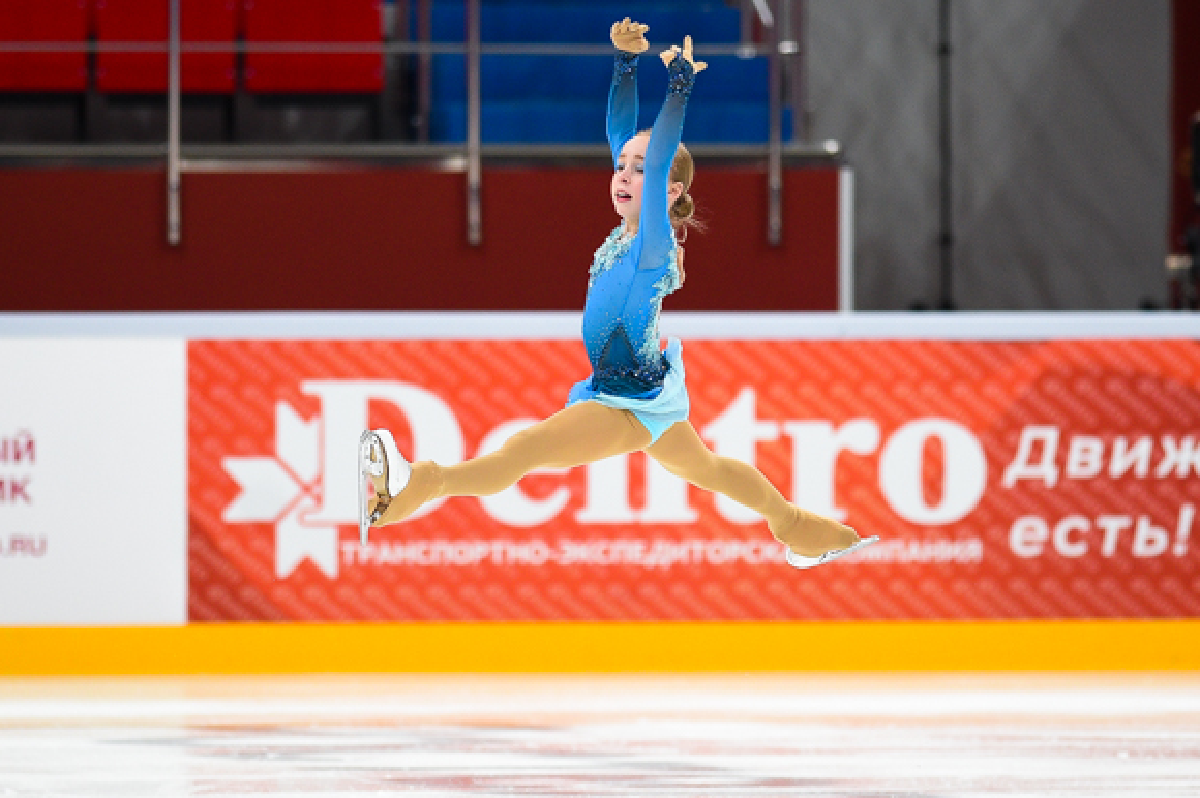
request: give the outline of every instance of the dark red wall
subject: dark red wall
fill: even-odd
[[[582,309],[592,253],[618,220],[608,200],[608,170],[488,168],[483,175],[484,245],[475,249],[466,243],[464,175],[408,167],[276,173],[193,173],[183,175],[183,244],[175,249],[165,243],[165,173],[149,169],[30,169],[0,169],[0,311],[253,310],[288,309]],[[692,193],[710,230],[687,240],[686,285],[666,303],[675,310],[834,310],[837,304],[837,172],[834,168],[790,169],[785,176],[785,234],[782,248],[766,245],[766,173],[701,165]]]

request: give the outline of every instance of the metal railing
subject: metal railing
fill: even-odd
[[[119,161],[164,158],[167,172],[167,238],[172,246],[182,240],[181,194],[183,173],[224,169],[235,163],[244,169],[265,170],[303,169],[334,158],[381,162],[421,160],[466,173],[467,186],[467,234],[470,245],[482,244],[482,159],[571,161],[608,159],[607,147],[586,145],[482,145],[480,68],[483,55],[609,56],[613,48],[607,44],[483,43],[481,39],[481,0],[464,0],[466,34],[463,42],[432,42],[431,0],[417,0],[417,37],[374,42],[182,42],[180,0],[165,0],[169,6],[168,39],[164,42],[0,42],[0,53],[82,52],[164,53],[168,54],[167,137],[165,144],[64,145],[0,144],[0,163]],[[184,53],[290,53],[418,55],[416,142],[323,145],[287,144],[184,145],[181,140],[182,101],[181,58]],[[796,0],[741,0],[740,42],[729,44],[697,44],[696,59],[726,56],[768,58],[768,141],[766,145],[690,145],[697,160],[766,161],[768,215],[765,233],[771,246],[781,245],[783,230],[783,165],[785,158],[833,160],[841,156],[838,142],[805,143],[805,115]],[[464,144],[429,144],[432,55],[464,55],[467,68],[467,135]],[[783,142],[784,105],[792,106],[792,142]],[[752,33],[755,18],[767,34],[768,42],[754,43]],[[398,0],[406,19],[409,0]]]

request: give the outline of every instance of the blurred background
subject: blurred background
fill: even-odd
[[[693,2],[464,2],[440,0],[182,0],[178,115],[170,102],[169,3],[156,0],[6,0],[0,7],[0,231],[8,245],[4,310],[402,309],[577,309],[583,297],[576,275],[614,218],[605,201],[603,118],[610,64],[609,21],[631,14],[647,23],[653,53],[691,33],[711,69],[698,82],[683,135],[700,160],[695,197],[713,232],[689,243],[691,288],[668,301],[677,310],[1128,310],[1194,305],[1194,273],[1166,271],[1168,256],[1185,254],[1196,213],[1189,129],[1200,102],[1200,11],[1191,0],[1078,0],[986,2],[982,0],[737,0]],[[646,58],[641,73],[645,124],[661,101],[664,70]],[[345,263],[388,281],[388,291],[341,279]],[[532,251],[497,242],[518,229]],[[485,275],[502,272],[523,275],[500,286]],[[734,267],[746,254],[757,259],[753,273]]]

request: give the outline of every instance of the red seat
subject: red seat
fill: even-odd
[[[278,42],[332,42],[379,43],[383,40],[379,0],[245,0],[245,39],[248,44]],[[286,54],[246,52],[244,77],[246,90],[256,93],[376,93],[382,90],[384,65],[382,53],[347,54],[320,53]]]
[[[88,0],[0,0],[0,41],[27,42],[59,42],[78,43],[82,48],[77,52],[32,53],[18,52],[0,52],[0,91],[35,92],[84,92],[87,87],[87,54],[84,47],[88,33]]]
[[[96,29],[98,42],[166,42],[168,37],[168,2],[164,0],[96,0]],[[111,93],[162,93],[168,89],[168,61],[165,53],[122,53],[101,51],[97,58],[97,86],[100,91]],[[185,42],[214,42],[232,46],[236,35],[238,0],[181,0],[181,40]],[[235,88],[235,54],[231,49],[225,52],[183,54],[181,61],[181,86],[184,93],[230,94]]]

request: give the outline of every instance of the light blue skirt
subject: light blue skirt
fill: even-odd
[[[582,401],[596,401],[604,405],[618,409],[630,410],[652,435],[652,444],[673,424],[687,419],[690,407],[685,381],[685,370],[681,354],[682,346],[679,339],[672,337],[668,341],[664,354],[669,365],[662,388],[655,395],[648,397],[623,397],[598,392],[593,389],[591,377],[575,384],[569,394],[567,406]]]

